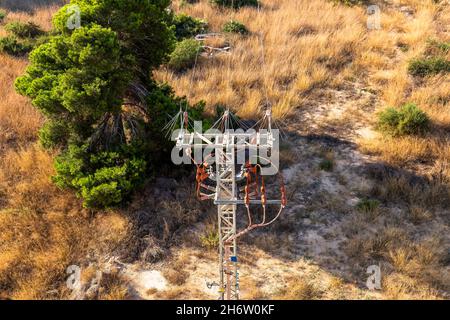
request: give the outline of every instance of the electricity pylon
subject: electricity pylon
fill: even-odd
[[[262,132],[236,132],[227,128],[232,115],[227,109],[221,119],[224,125],[221,131],[217,132],[204,133],[200,130],[191,132],[187,129],[188,125],[187,112],[181,119],[181,127],[176,136],[176,149],[178,153],[182,149],[197,165],[197,194],[201,200],[213,199],[218,211],[219,259],[219,273],[220,277],[219,288],[220,299],[227,300],[239,300],[239,280],[237,242],[237,238],[255,228],[265,226],[276,220],[286,204],[284,185],[282,187],[282,200],[266,200],[264,181],[262,182],[260,199],[255,199],[254,195],[249,190],[251,181],[250,176],[251,167],[250,163],[240,159],[239,155],[257,154],[261,150],[270,153],[279,151],[274,149],[275,137],[271,125],[271,113],[267,112],[264,119],[268,122],[268,128]],[[248,212],[249,224],[247,228],[237,233],[236,213],[238,205],[245,205]],[[262,223],[252,224],[249,206],[254,204],[263,205],[264,217]],[[266,223],[265,205],[280,205],[280,210],[275,218],[271,221]],[[197,161],[192,156],[192,149],[202,151],[202,155],[206,149],[211,151],[207,161],[203,160]],[[238,182],[246,179],[246,187],[239,187]],[[208,179],[214,182],[215,186],[208,185],[204,182]],[[245,196],[240,196],[244,190]],[[253,173],[258,171],[254,168]]]

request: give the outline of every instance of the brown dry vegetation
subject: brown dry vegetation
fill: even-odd
[[[383,298],[443,298],[442,292],[450,292],[448,266],[448,243],[442,241],[443,235],[424,228],[439,217],[448,224],[450,189],[450,79],[448,74],[417,80],[407,73],[408,61],[423,54],[429,38],[449,41],[450,9],[448,5],[429,0],[378,1],[382,9],[382,30],[370,31],[365,27],[367,17],[365,7],[334,6],[330,1],[264,0],[260,15],[254,7],[234,11],[212,7],[207,0],[202,0],[195,4],[180,7],[180,1],[174,1],[174,9],[207,20],[213,31],[220,31],[224,23],[232,18],[244,23],[251,32],[247,37],[231,36],[232,54],[210,59],[200,59],[197,69],[176,74],[163,67],[154,73],[158,80],[169,82],[179,95],[185,95],[193,101],[206,100],[210,112],[216,104],[229,106],[243,117],[253,117],[270,101],[277,119],[287,120],[317,97],[320,90],[338,90],[349,85],[361,85],[374,92],[378,101],[373,111],[357,116],[367,123],[375,123],[377,109],[413,101],[426,112],[432,121],[431,131],[424,136],[391,138],[378,135],[374,138],[358,140],[359,150],[386,165],[407,170],[426,179],[426,183],[417,185],[406,176],[383,174],[367,194],[382,201],[384,209],[370,218],[352,210],[338,198],[324,197],[311,204],[308,213],[322,209],[338,211],[352,216],[345,230],[347,240],[343,247],[349,264],[383,260]],[[150,251],[144,251],[144,260],[160,256],[163,252],[148,233],[155,231],[164,243],[178,243],[173,239],[180,235],[193,246],[199,246],[199,236],[182,230],[183,224],[190,225],[197,221],[201,211],[191,201],[192,209],[187,213],[178,201],[167,201],[162,205],[140,193],[128,209],[103,212],[96,214],[83,209],[80,202],[73,193],[57,189],[51,182],[54,155],[41,149],[35,137],[43,119],[27,100],[13,92],[13,81],[25,68],[27,60],[0,55],[0,295],[16,299],[36,298],[40,299],[67,298],[70,293],[65,289],[66,267],[72,264],[82,264],[109,254],[131,239],[143,236]],[[247,288],[244,298],[335,299],[362,297],[349,288],[352,277],[342,278],[327,274],[328,284],[317,283],[302,275],[286,277],[287,287],[271,295],[264,293],[257,279],[244,278],[242,286]],[[16,20],[35,22],[46,30],[50,28],[51,15],[62,1],[4,0],[0,7],[9,10],[6,22]],[[152,292],[156,298],[173,299],[203,297],[204,293],[195,290],[185,291],[182,286],[190,283],[188,271],[183,269],[191,262],[175,257],[164,273],[173,287],[163,292]],[[147,233],[136,235],[130,220],[140,221],[133,213],[143,207],[158,208],[159,230],[146,229]],[[115,273],[106,281],[105,289],[98,294],[100,299],[128,299],[127,284]],[[286,237],[270,233],[250,244],[270,253],[293,243]],[[289,166],[300,160],[294,150],[287,149],[282,153]],[[399,10],[400,5],[409,6],[415,12],[410,17]],[[288,221],[278,229],[293,228],[295,222]],[[315,164],[311,174],[321,176]],[[302,188],[308,185],[299,179],[296,183]],[[345,121],[356,118],[356,114],[348,114]],[[313,224],[320,224],[321,220],[309,217]],[[253,261],[243,261],[244,266],[252,266]],[[400,208],[402,215],[395,215],[396,206]],[[259,40],[258,33],[263,35],[263,47]],[[0,25],[0,36],[5,34]]]
[[[28,100],[15,93],[13,86],[14,79],[21,74],[27,64],[27,60],[0,54],[0,291],[0,296],[16,299],[44,299],[65,298],[71,293],[65,289],[66,269],[71,264],[82,265],[88,254],[93,255],[107,252],[121,242],[127,234],[128,219],[115,211],[91,217],[91,213],[83,209],[80,202],[73,193],[59,190],[52,183],[50,178],[53,174],[53,154],[43,150],[37,142],[37,131],[42,124],[43,118]],[[47,31],[51,28],[51,16],[63,1],[6,1],[1,2],[0,9],[7,9],[8,15],[5,21],[33,21]],[[122,297],[120,291],[113,284],[103,292],[102,298]],[[0,25],[0,36],[4,31]]]

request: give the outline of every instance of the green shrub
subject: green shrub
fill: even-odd
[[[237,21],[235,21],[233,20],[228,22],[224,25],[223,30],[224,32],[233,33],[238,33],[244,35],[248,34],[249,32],[245,25]]]
[[[9,36],[1,38],[0,39],[0,52],[15,56],[22,56],[28,53],[32,50],[33,46],[29,43],[25,41],[20,41],[14,36]]]
[[[439,50],[440,50],[444,53],[448,53],[450,50],[450,42],[436,42],[435,44]]]
[[[428,129],[429,121],[428,116],[414,104],[409,103],[404,105],[398,109],[390,107],[386,109],[379,114],[378,129],[388,134],[395,136],[417,134],[424,133]]]
[[[329,172],[333,170],[334,166],[334,164],[332,160],[330,159],[323,159],[319,164],[319,169],[324,171],[328,171]]]
[[[180,71],[187,68],[193,66],[198,56],[201,51],[201,44],[197,41],[193,39],[185,39],[177,44],[175,50],[171,53],[170,58],[168,65],[170,68],[176,71]]]
[[[411,75],[422,77],[434,75],[440,73],[445,73],[450,72],[450,62],[446,56],[450,50],[450,43],[432,39],[428,40],[427,47],[424,56],[422,57],[411,60],[408,67],[408,70]]]
[[[214,249],[218,248],[219,244],[219,235],[216,229],[212,229],[208,231],[205,234],[200,236],[200,241],[202,246],[209,249]]]
[[[20,38],[35,38],[44,34],[44,33],[40,28],[40,27],[35,24],[31,22],[26,23],[18,22],[10,22],[12,23],[8,23],[5,27],[5,31],[6,30],[12,33],[16,36]]]
[[[378,200],[370,199],[361,199],[357,204],[356,206],[359,211],[366,213],[372,213],[379,209],[380,203]]]
[[[78,191],[78,195],[84,199],[83,206],[91,208],[101,208],[114,206],[119,204],[127,198],[135,188],[141,184],[145,175],[147,163],[137,155],[132,147],[127,147],[113,151],[107,151],[96,153],[90,153],[86,146],[82,147],[70,146],[68,150],[57,158],[55,162],[55,166],[57,174],[53,179],[57,186],[64,188],[73,188]]]
[[[173,21],[175,28],[175,33],[178,40],[183,40],[183,39],[192,37],[198,34],[206,33],[208,30],[208,24],[204,20],[195,18],[185,14],[180,14],[175,16]]]
[[[6,13],[5,11],[1,10],[0,11],[0,23],[2,23],[4,19],[5,19],[7,14]]]
[[[439,55],[439,53],[443,53],[445,54],[449,52],[450,50],[450,42],[445,42],[433,39],[429,39],[431,40],[428,40],[428,49],[432,51],[437,50]]]
[[[423,77],[430,75],[434,75],[443,72],[450,72],[450,61],[449,61],[442,57],[432,57],[430,58],[421,58],[412,60],[409,64],[408,70],[411,75]]]
[[[214,4],[219,6],[232,7],[236,9],[241,8],[239,7],[250,6],[257,7],[259,3],[259,1],[257,0],[210,0],[210,2]]]

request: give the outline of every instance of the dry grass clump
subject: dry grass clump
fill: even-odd
[[[174,290],[178,288],[185,288],[189,285],[188,281],[191,274],[196,268],[196,264],[192,262],[192,258],[195,262],[198,257],[188,248],[182,247],[184,248],[177,248],[178,250],[174,251],[173,256],[169,255],[170,257],[165,260],[161,272],[164,278],[168,281],[169,287],[169,291]],[[154,294],[161,295],[164,291],[150,289],[146,294],[153,296]],[[206,259],[203,257],[199,259]]]
[[[183,285],[186,281],[189,275],[186,271],[182,270],[170,269],[165,269],[163,273],[164,277],[168,280],[170,284],[179,286]]]
[[[450,154],[447,148],[450,144],[450,139],[446,139],[441,137],[434,137],[430,136],[422,137],[415,137],[406,136],[406,137],[395,138],[385,137],[378,140],[362,141],[361,150],[363,152],[380,156],[382,160],[389,164],[398,165],[404,165],[418,163],[432,163],[437,160],[446,160]]]
[[[384,277],[383,288],[389,298],[400,299],[412,299],[410,298],[431,299],[442,298],[442,292],[448,292],[450,288],[450,279],[446,265],[447,254],[444,242],[436,236],[417,242],[412,242],[404,244],[404,246],[390,250],[386,256],[388,262],[395,271]]]
[[[102,285],[96,298],[100,300],[124,300],[131,299],[131,295],[128,286],[128,282],[117,272],[113,272],[111,273],[107,273],[102,275],[101,281],[100,285]]]
[[[417,224],[428,221],[433,217],[432,213],[427,209],[416,205],[412,205],[414,206],[409,207],[407,213],[408,213],[408,217],[413,223]]]
[[[425,207],[431,209],[437,209],[448,208],[450,201],[450,184],[448,178],[445,176],[434,176],[432,175],[428,177],[408,177],[404,175],[387,175],[381,179],[380,183],[374,186],[372,191],[373,195],[387,202],[403,202],[410,206],[414,206]]]
[[[297,277],[293,277],[286,279],[286,286],[279,294],[275,299],[288,300],[310,300],[319,299],[323,296],[321,290],[315,285],[310,281],[306,279]]]
[[[185,294],[185,290],[184,290],[181,288],[177,288],[175,289],[171,289],[159,292],[156,293],[154,297],[156,298],[154,299],[169,300],[179,300],[183,299],[183,295]]]
[[[391,227],[372,234],[359,234],[351,238],[347,243],[344,249],[348,256],[355,258],[359,261],[366,262],[370,259],[376,259],[381,257],[391,248],[395,247],[401,243],[408,241],[407,235],[405,231],[399,228]]]
[[[407,243],[400,247],[388,251],[387,256],[388,260],[392,265],[396,271],[402,272],[414,276],[421,276],[424,272],[436,269],[440,264],[444,262],[446,253],[442,242],[436,237],[430,239],[426,239],[418,243]]]
[[[249,277],[246,277],[241,279],[240,284],[241,289],[242,287],[240,294],[241,294],[241,298],[248,300],[259,300],[266,299],[267,297],[266,293],[262,290],[261,285],[262,284],[253,279]]]
[[[36,139],[36,132],[42,123],[42,118],[38,111],[32,107],[29,101],[25,98],[16,94],[13,87],[14,79],[22,73],[26,65],[26,60],[15,59],[6,55],[0,54],[0,81],[2,88],[0,91],[0,156],[9,145],[23,145],[28,142]]]
[[[174,261],[170,263],[170,268],[162,270],[164,277],[168,280],[170,284],[178,286],[184,285],[189,276],[187,269],[189,266],[190,257],[188,252],[181,251]]]
[[[388,299],[394,299],[403,300],[408,299],[432,300],[439,299],[436,290],[432,289],[429,285],[422,283],[406,275],[398,273],[393,273],[383,277],[382,284],[383,291]]]
[[[353,236],[345,245],[344,250],[348,256],[364,268],[372,263],[381,264],[383,284],[382,289],[388,298],[437,298],[442,297],[442,292],[447,292],[449,288],[448,276],[445,267],[447,259],[444,242],[442,236],[431,235],[427,238],[421,239],[416,239],[403,228],[396,227],[386,229],[380,232],[371,234],[361,234]],[[394,277],[402,280],[397,285],[391,281]]]

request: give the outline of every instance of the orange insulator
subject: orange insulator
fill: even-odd
[[[281,188],[281,203],[284,208],[287,204],[287,201],[285,189],[284,185],[282,185]]]
[[[245,186],[245,195],[244,200],[245,198],[245,204],[248,205],[250,204],[249,188],[249,187],[247,186],[249,185]]]
[[[266,204],[266,191],[265,186],[264,179],[265,178],[261,177],[261,201],[263,206],[267,205]]]
[[[281,174],[280,175],[280,183],[281,199],[281,203],[284,208],[287,204],[286,190],[285,187],[283,178]]]
[[[208,178],[209,178],[209,175],[206,170],[207,164],[204,164],[204,163],[200,165],[197,165],[196,180],[196,189],[197,197],[201,199],[201,194],[200,190],[203,182],[204,181]]]

